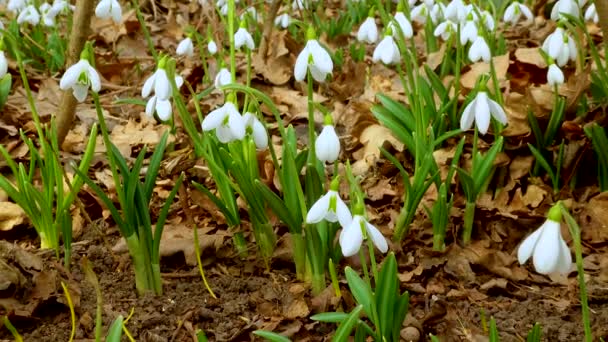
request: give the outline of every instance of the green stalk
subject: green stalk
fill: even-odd
[[[473,225],[476,206],[475,201],[471,201],[467,200],[465,205],[464,222],[463,239],[463,243],[466,245],[470,243],[472,232]]]
[[[135,276],[135,283],[138,294],[141,295],[154,288],[149,282],[148,269],[142,253],[141,252],[141,246],[135,233],[130,236],[125,238],[128,247],[129,253],[132,259]]]
[[[153,57],[156,64],[158,64],[158,55],[157,53],[149,31],[148,31],[145,20],[140,10],[140,6],[137,0],[132,0],[132,4],[134,9],[135,9],[137,18],[143,33],[148,46],[150,52]]]
[[[300,233],[292,233],[291,235],[293,246],[294,259],[296,271],[296,275],[297,279],[302,280],[306,280],[306,242],[303,235]]]
[[[228,0],[228,31],[230,50],[230,67],[232,83],[236,82],[236,68],[235,47],[234,36],[235,30],[234,26],[235,6],[235,0]]]
[[[577,271],[581,302],[582,317],[584,328],[585,342],[592,342],[593,339],[590,320],[588,299],[587,295],[582,252],[582,245],[579,226],[569,212],[561,202],[560,205],[561,211],[569,227],[573,239]]]

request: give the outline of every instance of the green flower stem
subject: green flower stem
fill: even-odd
[[[297,279],[304,280],[306,279],[306,242],[303,235],[300,233],[292,233],[291,235],[293,246],[294,259]]]
[[[236,80],[236,71],[235,44],[234,37],[235,29],[234,25],[235,9],[235,0],[228,0],[228,31],[230,50],[230,63],[231,79],[233,84]]]
[[[457,37],[461,36],[460,35],[460,23],[458,26],[459,34],[455,37],[456,47],[456,59],[454,67],[454,93],[457,97],[460,92],[461,64],[462,64],[464,48]],[[451,113],[450,122],[451,127],[458,127],[459,120],[458,119],[458,101],[454,101],[453,109]]]
[[[368,252],[370,256],[370,262],[375,282],[377,283],[379,279],[378,276],[378,270],[376,261],[375,257],[374,246],[372,240],[371,240],[368,235],[366,239],[367,240]]]
[[[310,70],[308,68],[307,73],[307,88],[308,120],[308,130],[309,140],[308,142],[309,150],[307,163],[308,167],[314,167],[317,161],[316,156],[315,146],[316,134],[315,130],[314,107],[314,97],[313,80],[312,75]]]
[[[335,294],[337,298],[341,298],[341,292],[338,279],[335,265],[333,261],[333,259],[329,258],[328,265],[328,267],[330,275],[333,288],[334,288]]]
[[[193,35],[196,41],[203,69],[204,72],[202,82],[204,86],[207,82],[211,82],[211,79],[209,75],[209,71],[207,57],[207,49],[204,45],[203,43],[203,39],[200,34],[199,35],[197,31]]]
[[[588,302],[584,272],[582,249],[582,243],[580,233],[580,228],[575,219],[571,215],[566,207],[560,201],[559,203],[562,213],[570,229],[573,240],[575,252],[575,258],[577,270],[580,293],[582,316],[584,328],[585,342],[592,342],[593,340],[589,311],[589,306]]]
[[[137,0],[132,0],[132,5],[136,12],[136,15],[141,28],[148,46],[150,52],[154,59],[155,63],[158,63],[158,53],[157,53],[149,31],[147,28],[145,20],[140,10],[140,6]]]
[[[363,271],[365,280],[367,284],[371,286],[371,280],[369,274],[368,268],[367,266],[367,262],[363,249],[360,249],[359,252],[359,256]]]
[[[471,238],[474,219],[476,204],[474,201],[467,201],[465,205],[464,219],[463,242],[465,245],[469,244]]]

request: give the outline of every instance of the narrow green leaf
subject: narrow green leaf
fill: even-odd
[[[309,318],[312,320],[319,321],[329,323],[339,323],[343,322],[347,317],[348,319],[349,314],[342,312],[325,312],[327,313],[322,313],[314,315]]]
[[[257,330],[253,332],[253,334],[261,337],[264,338],[269,341],[274,342],[288,342],[292,341],[288,338],[282,335],[272,332],[261,330]]]
[[[336,332],[332,341],[338,342],[342,342],[347,341],[351,334],[352,330],[358,322],[360,314],[363,309],[363,305],[358,305],[339,326]]]
[[[380,326],[380,333],[383,337],[388,338],[393,335],[392,332],[394,315],[395,315],[394,306],[399,295],[397,288],[398,281],[397,274],[397,266],[394,254],[391,252],[385,259],[379,273],[375,291],[376,293],[376,306],[378,309],[378,315]]]
[[[106,338],[106,342],[120,342],[121,340],[122,333],[123,327],[123,316],[119,315],[112,323],[108,331],[108,334]]]

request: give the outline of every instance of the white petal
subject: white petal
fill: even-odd
[[[373,243],[382,253],[386,253],[388,250],[388,245],[386,239],[376,227],[366,221],[365,220],[365,225],[369,239],[370,237]]]
[[[328,73],[332,73],[333,67],[333,62],[329,54],[316,40],[312,40],[307,43],[309,46],[309,50],[313,57],[313,62],[318,69],[323,72]]]
[[[339,242],[344,256],[349,257],[355,255],[359,250],[363,241],[363,237],[361,229],[361,223],[363,219],[362,217],[357,215],[353,219],[350,225],[342,230],[339,238]]]
[[[160,120],[165,121],[169,120],[171,116],[172,110],[171,102],[168,100],[157,100],[156,107],[156,111]]]
[[[241,140],[244,138],[246,132],[244,123],[242,117],[239,113],[235,111],[236,112],[231,112],[229,115],[228,122],[228,126],[234,139]]]
[[[176,49],[176,53],[177,55],[181,55],[192,56],[193,54],[193,44],[191,39],[189,38],[185,38],[179,43]]]
[[[333,126],[329,125],[325,125],[321,133],[315,142],[315,148],[317,159],[324,162],[328,162],[332,163],[338,158],[340,149],[340,144],[339,139],[337,135]]]
[[[294,70],[294,76],[297,82],[298,81],[302,81],[306,78],[306,74],[308,66],[309,50],[305,47],[302,51],[298,56],[295,63]]]
[[[91,85],[91,89],[95,92],[99,92],[101,88],[101,83],[99,75],[95,69],[87,62],[87,76],[89,81]]]
[[[560,234],[560,252],[556,271],[561,274],[568,274],[572,267],[572,257],[569,249],[567,245],[563,239]]]
[[[491,116],[502,124],[505,125],[507,124],[507,117],[505,112],[501,106],[496,102],[488,98],[488,102],[490,109]]]
[[[255,144],[258,149],[264,149],[268,147],[268,136],[266,130],[264,126],[260,121],[256,119],[253,123],[252,126],[252,133],[254,141]]]
[[[227,114],[226,110],[223,106],[216,109],[209,113],[204,119],[202,123],[202,131],[209,131],[217,128],[221,125]]]
[[[4,77],[4,75],[6,75],[8,71],[8,64],[5,56],[3,51],[0,51],[0,78]],[[63,78],[62,79],[63,81]]]
[[[519,264],[524,264],[533,254],[535,248],[537,244],[539,238],[544,228],[548,221],[547,221],[537,229],[530,235],[525,239],[519,247],[517,254]]]
[[[215,42],[214,41],[210,41],[207,46],[208,51],[211,55],[215,55],[217,52],[217,46]]]
[[[309,210],[306,217],[306,223],[309,224],[317,223],[324,219],[329,209],[329,204],[331,195],[328,191],[328,193],[324,195],[316,201],[313,205]]]
[[[109,0],[101,0],[96,7],[95,12],[95,14],[98,18],[105,19],[109,18],[111,14],[110,15],[111,1]]]
[[[62,77],[60,81],[60,89],[65,90],[72,88],[74,84],[76,84],[86,65],[84,60],[80,60],[80,61],[68,68]]]
[[[156,74],[154,86],[154,90],[157,97],[161,100],[166,100],[170,97],[171,93],[171,86],[166,73],[165,69],[157,69]]]
[[[460,129],[464,131],[469,129],[471,128],[474,121],[475,115],[474,110],[477,99],[475,98],[466,106],[461,116],[460,125]]]
[[[216,129],[216,135],[218,139],[221,143],[227,143],[234,140],[234,137],[233,137],[229,126],[221,125]]]
[[[156,105],[157,100],[156,96],[151,96],[153,97],[150,97],[146,105],[145,112],[146,115],[150,117],[152,117],[154,113]]]
[[[142,97],[146,98],[150,95],[152,90],[154,87],[156,76],[156,72],[149,77],[147,79],[144,84],[142,88]]]
[[[112,0],[111,12],[111,16],[113,20],[116,24],[119,24],[121,22],[122,18],[122,10],[120,5],[118,1],[114,0]]]
[[[352,216],[349,209],[340,197],[337,194],[336,203],[336,213],[338,221],[343,228],[347,227],[351,224],[352,220]]]
[[[75,83],[72,87],[74,96],[77,100],[77,101],[81,103],[86,99],[88,92],[88,85],[79,83]]]
[[[485,92],[480,92],[477,96],[477,100],[475,104],[475,117],[476,125],[478,129],[480,134],[486,134],[488,130],[491,118],[490,109],[488,104],[488,100],[487,96]]]
[[[533,263],[537,272],[541,274],[549,274],[555,272],[558,264],[561,246],[560,241],[560,227],[559,223],[549,220],[547,221],[549,224],[545,224],[533,253]]]

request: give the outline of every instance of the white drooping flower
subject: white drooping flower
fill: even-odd
[[[62,12],[69,10],[74,10],[76,6],[71,5],[68,1],[64,0],[55,0],[52,5],[51,10],[55,15],[55,16]]]
[[[587,21],[591,21],[596,24],[599,22],[599,16],[598,16],[596,8],[595,3],[591,3],[587,8],[584,15],[584,19]]]
[[[14,13],[18,13],[22,11],[27,5],[26,0],[9,0],[7,6],[7,10]]]
[[[461,130],[467,130],[471,128],[474,120],[478,130],[482,135],[487,133],[490,124],[491,116],[504,125],[507,125],[507,120],[506,113],[498,103],[489,98],[485,91],[479,91],[476,96],[465,108],[461,116],[460,125]]]
[[[193,43],[191,38],[187,37],[187,38],[183,39],[178,45],[176,49],[176,54],[181,56],[184,55],[189,57],[193,56],[194,52],[194,48]]]
[[[471,18],[471,20],[466,20],[461,28],[460,33],[460,41],[461,45],[465,45],[469,42],[473,43],[478,36],[478,31],[476,22]]]
[[[413,37],[413,29],[411,24],[403,12],[397,11],[394,16],[394,19],[398,24],[403,34],[404,38],[408,39]],[[394,37],[398,37],[399,31],[393,26],[393,22],[390,22],[388,26],[393,33]]]
[[[425,2],[423,2],[413,8],[411,12],[411,17],[412,21],[416,22],[422,25],[426,23],[427,19],[430,19],[432,23],[437,23],[438,17],[440,11],[440,7],[436,4],[432,4],[430,5]]]
[[[121,22],[122,18],[122,10],[120,4],[117,0],[101,0],[98,4],[95,9],[95,14],[98,18],[103,19],[111,19],[117,24]]]
[[[215,78],[214,83],[214,84],[216,88],[220,88],[231,83],[232,82],[231,75],[230,71],[226,68],[225,67],[220,69]]]
[[[574,39],[567,33],[566,33],[562,27],[557,27],[555,31],[548,36],[543,43],[542,48],[547,54],[550,57],[555,60],[556,64],[561,67],[565,65],[569,60],[576,61],[577,49]]]
[[[525,18],[526,22],[530,22],[534,19],[533,15],[530,9],[525,5],[517,1],[513,1],[506,9],[503,17],[503,21],[511,23],[513,25],[517,24],[522,16],[522,14]]]
[[[318,82],[324,82],[328,74],[331,74],[333,70],[333,62],[329,54],[319,43],[316,39],[309,39],[304,48],[297,57],[294,68],[294,76],[297,81],[301,81],[305,79],[307,74],[309,68],[313,78]]]
[[[170,98],[165,100],[159,99],[157,95],[154,95],[148,99],[145,110],[145,114],[150,117],[152,117],[155,111],[157,113],[158,117],[161,121],[166,121],[170,119],[172,112],[172,106]],[[181,87],[183,83],[183,78],[180,76],[176,76],[175,81],[177,88]]]
[[[485,40],[482,36],[477,36],[469,49],[468,54],[468,58],[473,62],[478,62],[480,59],[487,63],[490,62],[491,57],[491,53],[488,45]]]
[[[89,87],[89,85],[94,92],[99,92],[101,88],[101,83],[99,75],[86,59],[81,59],[81,60],[67,69],[60,81],[60,89],[64,90],[72,89],[74,97],[76,98],[78,102],[83,102],[86,98]]]
[[[246,46],[249,50],[253,50],[255,48],[255,44],[254,43],[253,38],[246,28],[242,27],[240,27],[234,35],[234,40],[235,48],[239,50],[242,46]]]
[[[558,0],[554,5],[551,12],[551,19],[555,21],[559,20],[562,16],[562,14],[566,14],[575,17],[579,17],[580,11],[579,4],[577,0]]]
[[[55,18],[56,14],[53,10],[51,4],[45,2],[39,7],[39,11],[42,17],[42,22],[44,26],[51,27],[55,26]]]
[[[350,211],[347,206],[340,197],[338,191],[338,187],[334,187],[335,180],[334,180],[330,189],[327,193],[318,199],[312,206],[308,212],[306,218],[306,224],[313,224],[326,220],[330,222],[339,222],[342,227],[348,227],[352,221],[352,217]]]
[[[560,85],[564,83],[564,75],[561,69],[554,63],[553,63],[549,66],[547,74],[547,83],[551,86]]]
[[[392,35],[385,35],[381,42],[377,46],[374,51],[372,58],[373,62],[377,62],[381,60],[383,63],[388,65],[392,64],[396,64],[401,61],[401,57],[399,49]]]
[[[276,17],[274,22],[275,26],[279,26],[285,29],[285,28],[289,27],[289,25],[291,21],[291,19],[288,13],[284,13]]]
[[[28,23],[32,25],[36,25],[39,23],[40,19],[40,15],[38,11],[35,6],[31,5],[29,5],[23,9],[19,14],[17,18],[17,23],[19,24]]]
[[[216,43],[212,40],[211,39],[208,43],[207,47],[208,51],[211,55],[215,55],[217,52],[217,47]]]
[[[456,33],[458,29],[458,25],[454,22],[450,20],[445,20],[439,24],[435,29],[433,33],[435,37],[437,37],[441,36],[442,40],[447,41],[451,36],[451,35]]]
[[[268,137],[267,132],[264,126],[261,122],[256,115],[250,112],[246,112],[243,116],[243,120],[245,124],[245,128],[247,133],[251,134],[252,137],[257,148],[261,150],[268,148]]]
[[[466,19],[468,12],[467,8],[461,0],[451,0],[444,10],[444,18],[453,22],[457,23],[462,22]]]
[[[517,254],[519,263],[524,264],[531,256],[535,270],[541,274],[568,274],[572,266],[572,258],[568,247],[561,234],[560,227],[561,215],[559,204],[552,207],[548,214],[548,218],[540,227],[524,240],[522,244],[519,246]]]
[[[166,72],[164,67],[158,67],[154,74],[151,75],[145,82],[142,88],[142,97],[146,98],[150,95],[153,90],[158,99],[163,100],[168,100],[172,92],[170,83]],[[162,64],[162,59],[161,61],[159,64]]]
[[[4,51],[0,51],[0,79],[1,79],[7,74],[8,70],[8,63],[6,58],[4,54]]]
[[[242,140],[244,137],[246,132],[245,125],[243,118],[236,107],[232,102],[228,101],[221,107],[214,110],[205,117],[202,123],[202,130],[205,131],[215,130],[216,135],[219,141],[223,143],[226,143],[237,140]]]
[[[375,246],[383,253],[388,252],[388,245],[386,239],[378,229],[367,221],[362,215],[354,215],[354,216],[351,222],[348,226],[344,226],[340,234],[339,241],[344,257],[349,257],[357,254],[363,242],[363,231],[365,231],[368,238],[370,238]]]
[[[360,42],[365,42],[369,44],[375,43],[378,39],[378,29],[374,17],[368,17],[362,24],[359,28],[357,35],[357,40]]]
[[[334,127],[330,124],[326,124],[321,132],[315,141],[315,151],[317,159],[323,162],[333,163],[338,158],[340,150],[340,143],[339,138],[336,133]]]

